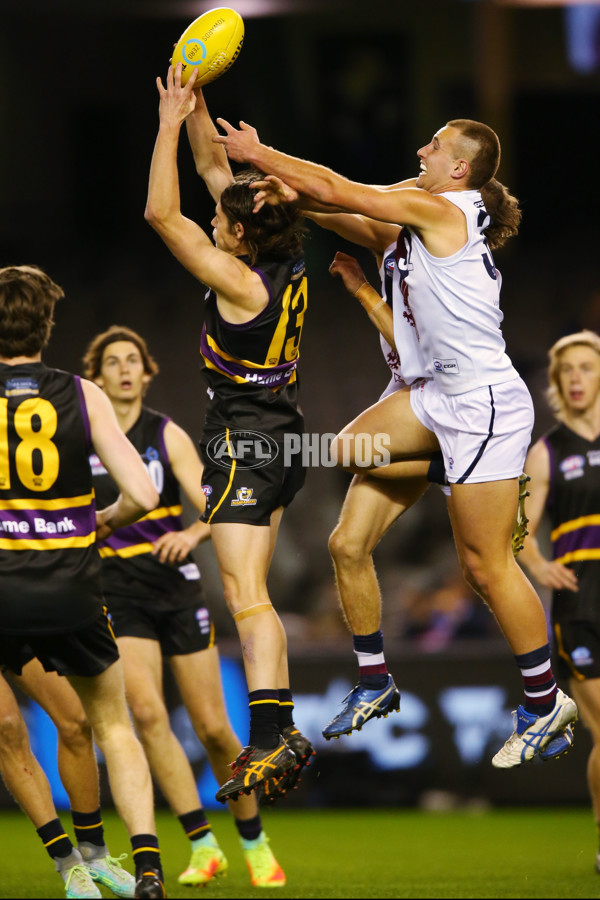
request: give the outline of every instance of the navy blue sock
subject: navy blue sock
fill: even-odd
[[[557,689],[551,666],[551,653],[549,643],[525,654],[515,655],[515,659],[521,671],[524,688],[524,707],[527,712],[540,716],[545,716],[553,710],[555,704]]]
[[[384,689],[388,682],[389,676],[384,657],[383,646],[383,634],[380,630],[368,635],[353,635],[353,648],[359,662],[359,682],[361,686],[371,690]]]

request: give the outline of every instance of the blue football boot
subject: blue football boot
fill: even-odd
[[[574,740],[572,725],[568,725],[565,730],[552,739],[539,754],[541,760],[547,760],[561,756],[571,748]]]
[[[360,731],[363,725],[372,718],[386,717],[391,711],[400,711],[400,694],[391,675],[388,675],[387,685],[381,689],[369,689],[357,684],[343,701],[345,705],[341,713],[334,717],[322,732],[325,739],[338,738],[344,734],[349,734],[354,730]]]

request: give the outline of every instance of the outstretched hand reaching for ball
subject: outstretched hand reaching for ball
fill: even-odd
[[[253,148],[260,144],[257,132],[255,128],[241,121],[239,130],[222,118],[217,118],[216,121],[219,125],[226,133],[225,135],[217,135],[213,137],[213,142],[220,143],[224,145],[229,158],[238,162],[252,162],[251,156]]]
[[[159,114],[161,124],[179,127],[196,106],[197,97],[193,90],[198,70],[193,71],[185,86],[181,86],[181,79],[182,67],[181,63],[177,63],[176,67],[169,66],[166,79],[166,89],[163,85],[161,78],[157,77],[156,82],[160,97]]]

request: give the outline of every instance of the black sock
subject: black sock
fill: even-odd
[[[279,744],[279,702],[277,690],[264,689],[253,691],[248,693],[250,714],[250,735],[249,742],[251,746],[263,749],[273,749]]]
[[[291,690],[287,689],[278,689],[279,709],[279,728],[280,734],[287,727],[294,726],[293,714],[294,706],[292,694]]]
[[[236,826],[241,838],[247,840],[254,840],[259,837],[262,830],[262,825],[260,815],[257,815],[251,819],[241,820],[236,818],[235,821]]]
[[[65,857],[74,851],[74,847],[70,839],[65,831],[59,818],[57,818],[45,824],[36,830],[51,858]]]
[[[104,839],[103,824],[100,807],[94,813],[81,813],[71,809],[71,814],[77,843],[87,842],[95,845],[99,847],[103,847],[105,843]]]
[[[149,834],[136,834],[130,838],[132,850],[132,854],[136,871],[136,879],[139,880],[147,869],[152,869],[157,870],[161,881],[164,881],[157,835]]]
[[[197,840],[202,838],[211,831],[211,827],[202,808],[197,809],[185,814],[179,815],[178,818],[188,838],[192,841]]]

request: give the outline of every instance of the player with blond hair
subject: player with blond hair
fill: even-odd
[[[597,525],[600,515],[600,336],[593,331],[585,330],[561,337],[549,350],[547,398],[557,423],[529,449],[525,468],[531,479],[526,508],[529,532],[520,559],[535,580],[552,591],[551,609],[557,674],[567,685],[578,705],[582,720],[591,733],[593,743],[586,768],[594,815],[600,837],[600,602],[598,596],[600,573],[600,533]],[[542,549],[537,535],[544,516],[550,520],[550,558]],[[567,729],[561,739],[556,739],[556,747],[567,751],[572,741],[572,729]],[[596,869],[600,875],[600,849],[596,859]]]

